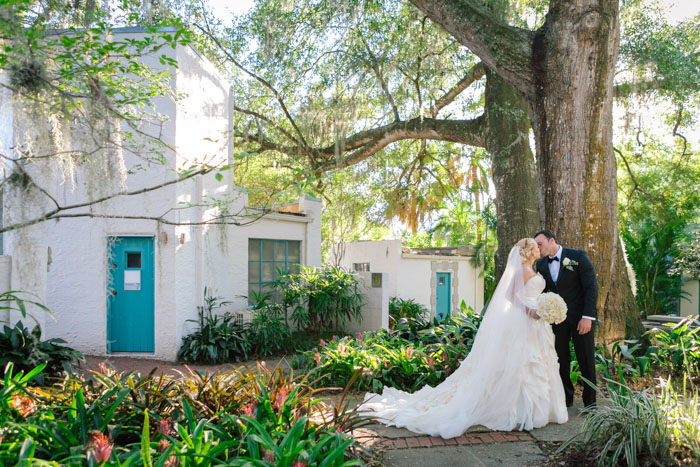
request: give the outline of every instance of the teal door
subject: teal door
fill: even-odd
[[[450,284],[451,280],[451,273],[437,273],[436,290],[436,318],[441,321],[450,315],[451,303],[451,288]]]
[[[154,242],[152,237],[108,237],[108,263],[107,304],[108,317],[107,322],[107,352],[154,352]]]

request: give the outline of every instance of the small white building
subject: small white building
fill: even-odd
[[[91,355],[124,354],[174,360],[182,338],[196,327],[197,309],[203,305],[203,290],[231,301],[230,311],[246,308],[249,292],[267,290],[277,270],[294,268],[300,265],[321,266],[321,200],[305,198],[257,219],[258,211],[248,208],[246,192],[234,186],[232,170],[200,175],[180,182],[178,172],[200,162],[219,167],[232,164],[234,153],[232,141],[232,98],[229,84],[197,50],[187,45],[165,51],[180,64],[169,81],[176,98],[154,98],[154,110],[166,118],[159,123],[140,129],[162,140],[162,164],[144,163],[143,157],[126,152],[118,158],[104,159],[123,162],[123,167],[105,166],[102,174],[88,163],[77,163],[66,176],[65,161],[38,160],[28,169],[33,181],[62,206],[77,205],[107,195],[106,201],[63,211],[78,217],[49,220],[6,232],[0,239],[0,288],[30,292],[54,313],[55,321],[36,311],[45,338],[63,338],[71,347]],[[20,100],[6,89],[0,87],[0,152],[16,157],[28,154],[17,149],[21,147],[40,155],[46,148],[40,144],[50,130],[45,120],[36,122]],[[33,219],[50,210],[52,201],[30,185],[28,190],[15,183],[6,183],[4,188],[2,222],[6,226]],[[59,141],[71,149],[86,143],[77,136],[85,129],[71,127]],[[163,51],[140,58],[156,70],[169,68],[158,60]],[[138,37],[146,32],[132,28],[113,30],[113,36]],[[229,214],[241,225],[211,223],[216,219]],[[163,187],[138,194],[112,196],[116,193],[130,193],[158,185]],[[12,161],[4,161],[4,177],[12,173]],[[15,321],[17,317],[0,313],[0,321]]]
[[[400,240],[384,240],[382,241],[362,241],[345,244],[340,265],[350,270],[357,271],[387,273],[388,279],[388,293],[390,297],[398,297],[402,299],[412,299],[429,309],[432,317],[443,318],[459,310],[462,301],[479,313],[484,306],[483,279],[480,268],[474,266],[474,251],[472,247],[465,246],[438,248],[403,248]]]

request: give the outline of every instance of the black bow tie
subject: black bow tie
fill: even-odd
[[[547,259],[548,263],[552,263],[554,261],[559,261],[559,258],[555,256],[556,257],[548,257]]]

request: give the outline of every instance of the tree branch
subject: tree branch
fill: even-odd
[[[431,116],[435,119],[441,109],[453,102],[456,97],[470,85],[480,79],[485,75],[486,68],[482,61],[470,69],[464,77],[452,88],[448,91],[439,99],[435,102],[431,108]]]
[[[534,95],[534,77],[531,67],[530,59],[532,52],[532,44],[535,34],[531,31],[510,26],[480,6],[473,0],[410,0],[413,5],[452,35],[461,43],[482,59],[485,64],[526,95],[530,96]]]
[[[330,159],[319,164],[318,170],[322,172],[358,163],[373,155],[391,143],[402,140],[413,139],[448,141],[472,146],[485,147],[484,131],[485,121],[484,116],[471,120],[441,120],[416,118],[405,122],[398,122],[378,128],[359,133],[346,142],[346,150],[355,147],[359,148],[340,159]],[[348,143],[353,140],[353,144]]]

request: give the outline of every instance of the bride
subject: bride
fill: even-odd
[[[537,298],[545,288],[545,279],[533,271],[533,262],[541,256],[534,239],[526,238],[519,241],[510,252],[506,269],[486,310],[471,351],[456,371],[436,387],[425,386],[413,395],[393,388],[384,388],[382,395],[367,393],[361,408],[364,415],[371,415],[384,424],[404,427],[414,432],[449,438],[458,436],[474,425],[482,425],[492,430],[531,430],[551,422],[564,423],[568,417],[551,326],[540,320],[535,311]]]

